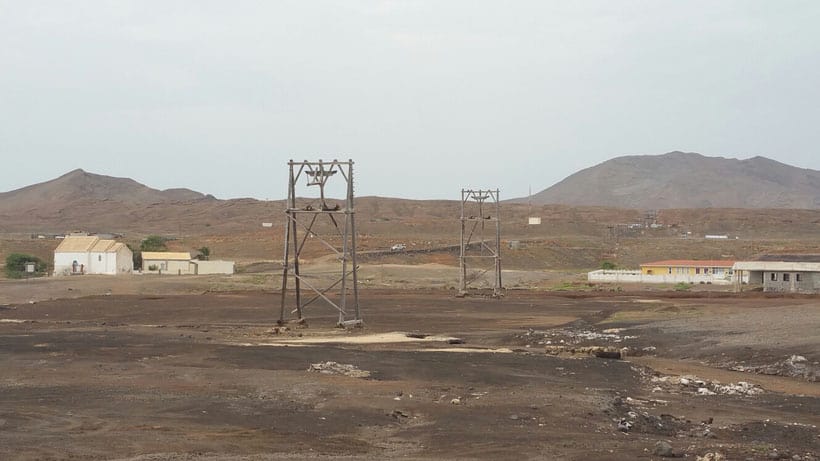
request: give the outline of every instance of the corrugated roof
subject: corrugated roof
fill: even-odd
[[[647,266],[658,267],[656,266],[688,267],[732,267],[736,262],[732,260],[664,260],[661,261],[646,263],[639,265],[642,267]]]
[[[801,262],[779,261],[738,261],[733,266],[735,270],[758,271],[789,272],[820,272],[820,263],[814,262]]]
[[[191,255],[187,252],[142,252],[142,258],[145,262],[145,260],[191,260]]]
[[[99,240],[99,238],[95,236],[66,236],[54,251],[57,252],[88,252]]]

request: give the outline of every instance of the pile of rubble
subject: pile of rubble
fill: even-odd
[[[749,396],[761,394],[765,391],[760,387],[754,384],[742,381],[735,383],[722,384],[718,381],[709,381],[690,375],[683,376],[652,376],[651,382],[656,385],[652,392],[662,391],[666,387],[675,387],[683,391],[705,396],[714,395],[738,395]]]
[[[817,362],[809,362],[803,355],[793,355],[786,359],[769,365],[754,366],[736,365],[729,368],[733,370],[737,371],[771,375],[776,375],[801,378],[811,382],[817,382],[820,375],[820,364]]]
[[[328,361],[312,364],[311,364],[307,371],[312,372],[318,372],[324,374],[341,375],[356,378],[366,378],[370,377],[371,373],[365,370],[361,370],[356,366],[348,364],[342,364],[332,361]]]

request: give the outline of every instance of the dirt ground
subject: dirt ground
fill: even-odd
[[[114,281],[63,280],[2,282],[0,294],[0,459],[237,460],[296,459],[483,459],[610,460],[661,459],[661,454],[696,459],[709,453],[720,453],[728,459],[820,459],[820,332],[820,297],[765,297],[761,294],[560,292],[513,290],[501,299],[475,297],[455,298],[449,289],[362,289],[363,329],[335,329],[336,313],[319,304],[307,308],[307,324],[276,328],[278,294],[260,289],[261,281],[250,278],[130,278]],[[621,359],[597,358],[605,353],[622,355]]]

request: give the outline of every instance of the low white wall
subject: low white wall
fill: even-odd
[[[722,278],[715,278],[708,274],[704,275],[671,274],[653,275],[642,274],[640,270],[597,270],[588,273],[588,281],[592,282],[609,283],[651,283],[664,284],[691,283],[698,284],[702,283],[721,284],[730,284],[732,279]]]
[[[200,275],[219,274],[233,274],[235,265],[233,261],[209,260],[207,261],[193,261],[196,267],[196,274]]]

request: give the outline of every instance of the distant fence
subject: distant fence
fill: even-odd
[[[732,283],[731,278],[725,277],[715,277],[710,274],[699,274],[695,275],[681,274],[670,274],[654,275],[644,274],[639,270],[597,270],[588,273],[588,282],[615,283],[645,283],[668,284],[686,283],[697,284],[721,284],[726,285]]]

